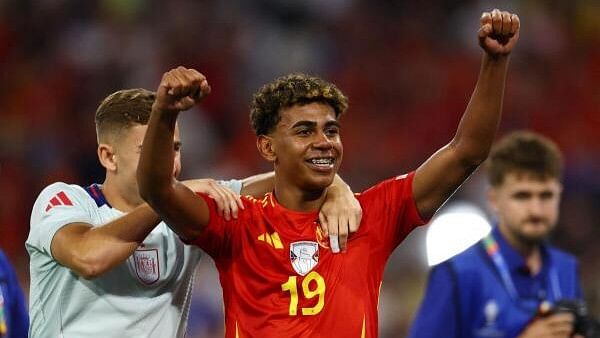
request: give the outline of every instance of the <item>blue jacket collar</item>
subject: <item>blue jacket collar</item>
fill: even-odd
[[[528,266],[526,264],[524,257],[508,243],[501,233],[498,224],[492,228],[492,235],[498,244],[499,249],[506,263],[511,274],[518,273],[524,274],[522,273],[530,274]],[[541,247],[542,261],[542,268],[540,272],[544,273],[547,268],[549,260],[548,248],[546,243],[542,243]]]

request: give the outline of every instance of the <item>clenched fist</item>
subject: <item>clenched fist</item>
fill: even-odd
[[[482,13],[478,35],[480,45],[489,55],[494,56],[506,55],[510,54],[516,43],[519,37],[519,33],[520,23],[519,18],[516,14],[512,14],[506,11],[502,11],[495,9],[490,12],[486,12]]]
[[[170,112],[177,112],[189,109],[204,97],[210,93],[211,89],[204,75],[195,70],[180,66],[165,73],[164,73],[157,91],[156,98],[153,109],[157,109],[161,111]]]

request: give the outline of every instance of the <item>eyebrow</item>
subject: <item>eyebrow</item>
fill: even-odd
[[[297,122],[293,125],[292,124],[292,128],[304,127],[308,127],[312,128],[316,127],[317,123],[313,121],[302,120]]]
[[[313,121],[303,120],[295,123],[291,128],[304,127],[306,127],[313,128],[317,126],[317,123]],[[336,127],[340,127],[340,123],[338,121],[334,120],[330,120],[325,123],[325,127],[336,126]]]

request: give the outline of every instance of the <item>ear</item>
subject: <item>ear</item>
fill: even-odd
[[[264,135],[259,135],[256,142],[257,147],[259,152],[263,158],[270,162],[274,162],[276,159],[275,147],[273,143],[273,139],[271,137]]]
[[[99,160],[102,166],[106,168],[107,171],[116,171],[117,167],[116,155],[114,150],[112,146],[104,143],[98,144],[97,152]]]

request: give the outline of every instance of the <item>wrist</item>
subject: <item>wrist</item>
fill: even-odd
[[[490,53],[486,51],[483,58],[484,63],[494,64],[503,65],[507,65],[508,62],[510,58],[510,54],[498,54],[500,53],[494,54]]]

